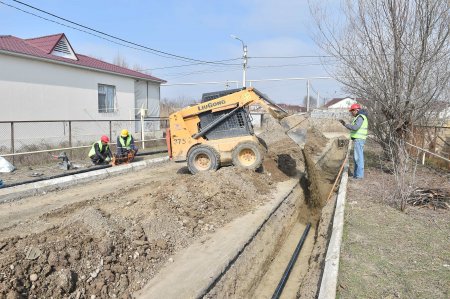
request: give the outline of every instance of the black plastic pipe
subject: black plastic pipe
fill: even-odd
[[[63,177],[71,175],[83,173],[106,168],[113,166],[111,165],[101,165],[103,166],[98,166],[71,172],[67,173],[57,174],[59,175],[47,176],[43,177],[25,181],[11,183],[9,184],[5,184],[0,188],[5,188],[12,187],[25,184],[37,182],[51,179]]]
[[[63,177],[92,171],[112,167],[112,165],[100,165],[98,166],[92,167],[85,169],[60,174],[51,176],[47,176],[34,179],[6,184],[4,183],[0,188],[5,188],[17,186],[30,183],[33,183],[46,180]],[[155,151],[139,153],[135,156],[153,155],[151,154],[165,153],[168,151],[166,150],[157,150],[159,151]]]
[[[272,296],[272,299],[278,299],[280,296],[289,277],[291,271],[297,259],[306,238],[309,232],[312,223],[308,223],[301,237],[289,262],[279,283],[275,291]]]
[[[139,152],[135,155],[137,156],[141,156],[150,155],[162,153],[167,153],[168,151],[166,148],[165,150],[161,150],[146,152]]]

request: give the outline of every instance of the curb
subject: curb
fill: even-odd
[[[25,197],[34,196],[40,194],[44,194],[50,191],[63,188],[90,181],[93,179],[101,179],[116,175],[139,170],[143,169],[151,165],[156,163],[168,161],[170,157],[159,157],[161,158],[156,158],[108,168],[78,174],[70,175],[64,177],[41,181],[12,187],[3,189],[0,189],[0,204],[3,203],[18,200]]]
[[[350,140],[346,156],[347,161],[344,167],[337,197],[332,229],[332,233],[325,258],[325,265],[321,282],[318,299],[327,299],[336,298],[336,290],[340,256],[340,252],[342,240],[344,221],[344,212],[348,179],[348,174],[349,162],[348,158],[352,144]]]

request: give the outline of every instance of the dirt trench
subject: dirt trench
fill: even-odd
[[[329,238],[335,203],[335,196],[328,197],[346,152],[346,147],[338,148],[338,141],[334,140],[320,165],[315,165],[311,156],[311,150],[306,146],[307,151],[306,160],[312,160],[307,163],[312,181],[306,180],[298,184],[276,212],[271,217],[230,268],[204,298],[271,298],[278,284],[307,224],[311,222],[311,228],[300,253],[282,293],[281,298],[315,298],[318,292]]]
[[[16,202],[1,205],[1,211],[0,244],[0,298],[131,298],[133,293],[143,287],[167,263],[171,263],[173,254],[185,248],[203,236],[212,234],[227,223],[257,209],[269,199],[275,185],[305,172],[304,157],[301,150],[273,125],[259,137],[266,139],[269,150],[262,169],[257,172],[242,170],[232,167],[224,167],[213,173],[190,175],[182,165],[170,163],[158,165],[142,171],[53,192]],[[301,222],[310,221],[317,223],[320,216],[320,208],[309,208],[302,199],[304,190],[299,186],[295,192],[298,209],[298,218]],[[317,132],[310,134],[310,154],[317,152],[326,145],[326,139]],[[292,227],[287,226],[280,229],[284,232],[277,244],[281,244]],[[316,231],[314,248],[323,251],[324,244],[317,245],[317,236],[321,233]],[[255,289],[258,281],[253,281],[251,288]],[[274,249],[269,255],[273,255],[278,251]]]

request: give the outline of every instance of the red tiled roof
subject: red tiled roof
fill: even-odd
[[[329,107],[347,98],[333,98],[333,99],[329,101],[323,106],[328,107]]]
[[[46,36],[35,38],[27,39],[23,40],[34,46],[43,50],[48,54],[50,54],[55,46],[64,35],[65,34],[61,33],[59,34],[58,34]]]
[[[167,81],[152,76],[112,64],[87,56],[79,54],[76,54],[78,60],[74,60],[50,54],[56,44],[65,34],[58,34],[38,38],[28,39],[21,39],[10,35],[4,36],[0,36],[0,51],[15,53],[53,61],[81,67],[85,67],[127,76],[161,83],[165,83]]]
[[[282,103],[277,105],[279,106],[285,110],[293,111],[298,112],[306,112],[306,107],[300,106],[299,105],[287,104]]]

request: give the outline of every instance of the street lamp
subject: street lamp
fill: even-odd
[[[234,35],[229,35],[233,38],[240,41],[242,43],[243,49],[243,86],[245,89],[246,85],[246,77],[247,59],[247,47],[244,42],[243,40],[238,37]]]

